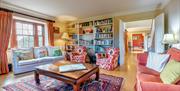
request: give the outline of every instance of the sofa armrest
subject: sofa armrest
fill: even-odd
[[[19,59],[18,58],[14,53],[12,50],[11,55],[11,59],[13,66],[13,68],[17,68],[18,63]]]
[[[142,91],[180,91],[180,85],[168,84],[159,83],[155,82],[140,82],[141,88]]]
[[[137,63],[141,65],[144,65],[145,66],[147,62],[148,54],[149,53],[140,53],[138,54],[137,55]]]

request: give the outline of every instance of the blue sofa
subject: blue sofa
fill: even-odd
[[[15,52],[19,50],[29,50],[33,52],[33,56],[34,55],[36,55],[35,50],[36,52],[36,48],[20,49],[12,49],[12,55],[11,59],[12,57],[13,70],[14,74],[17,74],[26,72],[33,71],[35,68],[36,67],[40,65],[48,64],[58,61],[65,59],[64,58],[63,54],[62,56],[51,56],[49,55],[50,51],[49,53],[50,49],[47,47],[46,46],[48,54],[48,55],[44,57],[38,58],[37,58],[34,56],[33,59],[23,60],[19,60],[19,59],[16,54]]]

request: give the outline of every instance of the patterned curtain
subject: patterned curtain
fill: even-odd
[[[53,26],[53,22],[48,22],[48,33],[49,45],[54,46],[54,35]]]
[[[13,21],[12,17],[12,13],[7,12],[3,11],[0,11],[0,74],[4,74],[9,72],[8,65],[7,53],[6,52],[8,48],[9,41],[12,28],[12,19]]]

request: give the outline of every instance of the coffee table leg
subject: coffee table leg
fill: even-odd
[[[73,87],[73,91],[80,91],[80,85],[78,84],[74,84]]]
[[[96,77],[95,80],[98,81],[99,79],[99,67],[96,73]]]
[[[36,71],[35,70],[34,75],[36,84],[40,84],[39,73]]]

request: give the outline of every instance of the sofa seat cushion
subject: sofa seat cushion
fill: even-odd
[[[160,76],[160,73],[152,69],[148,68],[147,67],[142,65],[138,65],[137,67],[137,71],[140,73],[150,74],[151,75]]]
[[[31,59],[29,60],[22,60],[18,62],[18,65],[21,66],[27,65],[36,64],[38,61],[35,59]]]
[[[159,76],[151,75],[150,74],[138,73],[138,77],[141,82],[153,82],[162,83],[162,82]]]
[[[61,60],[65,58],[63,56],[59,56],[51,57],[47,56],[49,57],[45,57],[36,59],[37,61],[41,63],[42,62],[52,62],[57,60]]]

